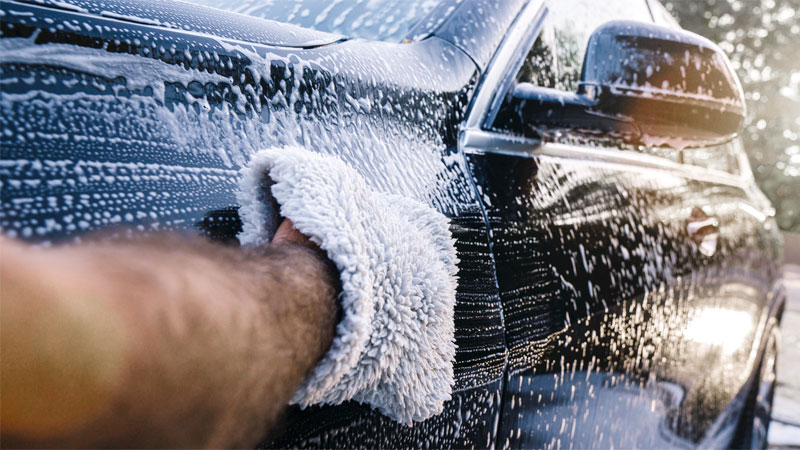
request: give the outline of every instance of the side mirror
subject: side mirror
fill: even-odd
[[[667,145],[678,148],[727,140],[740,131],[746,112],[743,91],[729,61],[720,48],[706,39],[693,33],[632,21],[612,21],[598,28],[590,38],[577,93],[567,93],[520,83],[515,87],[506,112],[500,111],[497,120],[508,119],[509,107],[517,112],[515,121],[521,121],[524,128],[532,127],[541,133],[542,129],[567,129],[592,134],[608,134],[635,145]]]

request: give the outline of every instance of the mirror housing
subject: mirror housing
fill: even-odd
[[[523,128],[533,127],[542,135],[542,129],[568,129],[586,134],[603,133],[635,145],[685,147],[726,141],[738,133],[744,121],[746,110],[743,91],[728,59],[719,47],[701,36],[685,31],[632,21],[612,21],[601,26],[590,36],[577,93],[572,94],[519,82],[513,92],[508,106],[516,111]],[[500,111],[497,120],[508,120],[510,111]]]

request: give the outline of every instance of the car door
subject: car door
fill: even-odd
[[[774,273],[774,231],[747,182],[734,169],[716,170],[685,164],[683,151],[623,145],[612,136],[571,133],[568,129],[529,130],[517,113],[504,110],[506,95],[516,82],[526,82],[548,90],[575,92],[588,36],[603,22],[620,18],[653,21],[646,2],[612,1],[598,3],[568,2],[531,2],[518,19],[484,76],[459,141],[482,199],[492,238],[509,354],[498,445],[513,448],[682,447],[727,445],[733,434],[747,386],[754,369],[768,314],[767,296]],[[705,158],[726,158],[724,150],[707,148]]]

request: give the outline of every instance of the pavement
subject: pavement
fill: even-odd
[[[772,421],[770,425],[768,439],[770,448],[795,448],[800,449],[800,265],[786,265],[784,273],[784,281],[787,292],[787,302],[781,326],[781,347],[778,359],[777,382],[772,414]]]

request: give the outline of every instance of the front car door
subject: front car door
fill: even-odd
[[[540,88],[574,93],[589,35],[604,22],[620,18],[653,22],[645,0],[593,3],[532,1],[520,15],[483,77],[460,141],[485,209],[492,238],[509,353],[498,445],[514,447],[663,447],[724,446],[731,440],[760,357],[760,349],[774,321],[769,295],[775,278],[776,231],[765,204],[743,172],[736,144],[680,151],[671,148],[626,146],[609,136],[527,128],[517,112],[504,108],[506,95],[516,83],[525,82]],[[718,161],[715,167],[702,167],[698,161]]]
[[[263,444],[268,447],[484,447],[493,445],[499,412],[505,352],[499,300],[486,224],[457,145],[457,130],[478,78],[475,63],[453,44],[434,37],[410,44],[353,40],[340,43],[341,37],[180,2],[72,1],[64,2],[3,1],[0,34],[0,147],[0,228],[5,235],[44,245],[79,241],[100,228],[151,232],[166,230],[208,234],[209,238],[237,246],[236,233],[242,228],[235,194],[240,170],[260,148],[292,144],[336,155],[355,167],[376,190],[405,195],[427,203],[450,218],[460,262],[455,318],[457,351],[453,397],[442,414],[412,426],[404,426],[359,403],[289,410],[282,431]],[[459,9],[467,12],[478,7],[465,1]],[[445,4],[437,14],[450,11]]]

